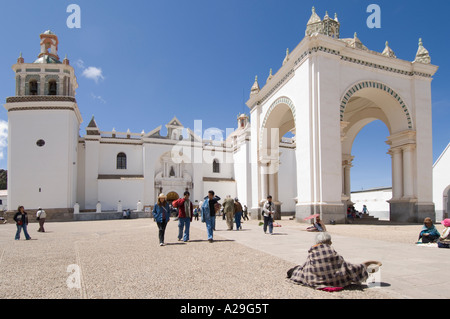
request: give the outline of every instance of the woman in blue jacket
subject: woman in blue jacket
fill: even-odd
[[[419,235],[419,240],[422,239],[422,243],[432,243],[437,242],[440,236],[440,234],[434,225],[431,218],[428,217],[424,219],[424,225]]]
[[[170,217],[170,209],[169,205],[166,200],[166,196],[165,195],[161,193],[158,197],[157,203],[154,206],[153,211],[152,213],[157,224],[159,229],[159,236],[160,246],[164,246],[164,237],[166,226],[169,221]]]

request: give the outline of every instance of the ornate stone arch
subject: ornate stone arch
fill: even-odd
[[[284,104],[288,106],[292,112],[294,119],[295,122],[296,118],[296,110],[294,105],[292,101],[288,97],[282,96],[275,100],[271,105],[267,111],[263,121],[261,127],[259,135],[259,145],[261,146],[263,142],[263,131],[266,125],[267,121],[275,107],[281,104]]]
[[[411,114],[407,106],[404,102],[400,95],[388,86],[380,82],[374,81],[360,81],[349,88],[345,91],[346,93],[341,97],[340,110],[340,120],[343,121],[345,109],[352,96],[358,91],[362,89],[369,88],[373,88],[381,90],[389,94],[397,100],[403,111],[407,121],[409,129],[413,129]]]

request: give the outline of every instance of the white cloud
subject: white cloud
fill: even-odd
[[[84,61],[80,59],[79,58],[76,62],[75,60],[75,64],[78,68],[82,69],[85,69]]]
[[[101,68],[90,66],[86,68],[83,60],[79,59],[75,61],[75,66],[80,69],[82,70],[82,76],[86,77],[86,78],[94,80],[97,84],[99,80],[104,80],[105,78],[103,75],[102,70]]]
[[[102,70],[99,68],[91,66],[89,66],[89,67],[83,70],[82,76],[83,76],[89,79],[93,79],[97,84],[100,79],[103,80],[104,78],[104,77],[102,73]]]
[[[97,100],[103,103],[104,104],[106,104],[106,101],[101,97],[103,96],[98,96],[92,93],[91,94],[92,98],[95,100]]]
[[[0,160],[4,159],[4,152],[7,147],[8,143],[8,122],[3,120],[0,120]]]

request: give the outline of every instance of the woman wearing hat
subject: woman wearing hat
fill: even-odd
[[[444,226],[444,230],[443,233],[438,240],[438,247],[441,248],[450,248],[450,219],[445,219],[440,223]]]
[[[152,213],[157,224],[159,229],[159,236],[160,246],[164,246],[164,237],[166,226],[169,221],[170,217],[170,209],[169,205],[166,200],[166,197],[162,192],[158,197],[157,203],[154,206],[153,211]]]

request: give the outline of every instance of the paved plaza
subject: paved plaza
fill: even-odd
[[[335,249],[348,261],[357,263],[369,260],[380,260],[383,265],[373,287],[353,287],[340,292],[330,293],[292,284],[286,281],[286,270],[305,261],[309,247],[314,243],[315,234],[306,232],[306,226],[284,218],[279,223],[283,226],[274,228],[274,235],[265,235],[257,220],[245,221],[242,231],[227,231],[225,222],[218,216],[214,243],[208,243],[205,225],[199,221],[192,221],[190,241],[186,243],[177,241],[177,221],[171,220],[166,229],[166,246],[159,247],[158,230],[153,219],[144,219],[46,223],[46,233],[37,233],[38,224],[29,224],[29,230],[32,240],[26,241],[22,233],[20,241],[14,241],[16,226],[10,223],[0,225],[0,299],[33,298],[96,299],[127,298],[254,299],[308,299],[333,298],[356,299],[427,298],[449,298],[449,279],[444,276],[450,266],[450,250],[415,246],[421,225],[378,226],[374,225],[328,225]]]

